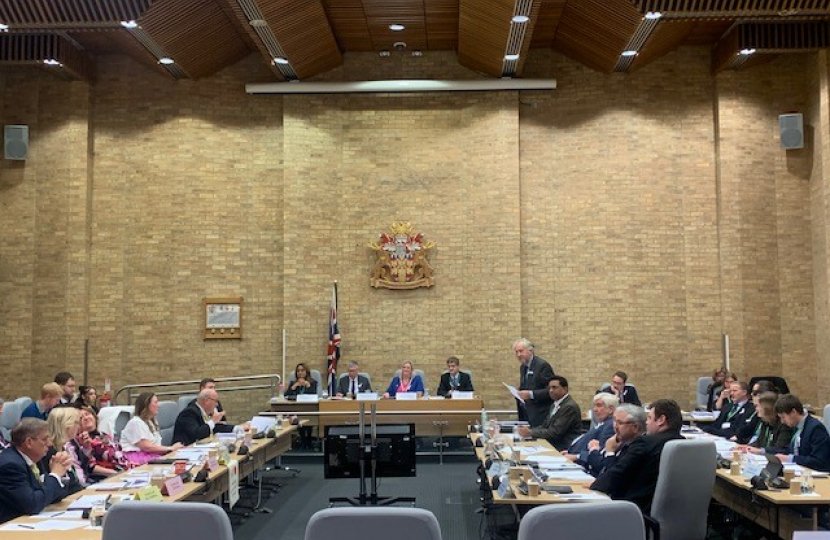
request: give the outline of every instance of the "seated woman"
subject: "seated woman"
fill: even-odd
[[[383,396],[385,398],[394,398],[398,392],[417,392],[420,398],[424,392],[424,385],[420,375],[414,375],[413,364],[409,361],[402,363],[401,375],[393,377],[392,381]]]
[[[88,460],[74,440],[80,427],[80,417],[77,409],[70,407],[60,407],[52,410],[47,419],[47,429],[49,445],[49,449],[46,454],[37,464],[41,472],[45,474],[50,470],[50,460],[59,452],[65,452],[69,454],[72,464],[67,471],[68,481],[64,481],[68,493],[74,493],[81,490],[89,484],[87,473],[89,466]]]
[[[84,453],[93,465],[92,472],[93,477],[107,477],[130,468],[130,464],[126,459],[120,445],[114,441],[112,437],[107,434],[99,432],[97,428],[97,417],[89,407],[81,407],[80,410],[81,429],[76,439]]]
[[[294,374],[295,376],[295,381],[285,390],[284,395],[286,397],[296,397],[297,395],[308,394],[317,394],[317,381],[311,378],[311,374],[304,363],[300,363],[296,365]]]
[[[93,414],[97,415],[99,411],[99,407],[97,405],[97,392],[95,387],[81,385],[79,388],[79,394],[73,405],[78,408],[87,407],[92,408]]]
[[[157,396],[152,392],[146,392],[139,395],[135,404],[135,414],[126,425],[122,431],[120,441],[126,458],[132,465],[142,465],[162,455],[177,450],[183,446],[181,443],[176,443],[171,446],[163,446],[157,418],[159,408]]]
[[[709,388],[708,397],[709,404],[708,409],[713,412],[720,411],[722,408],[730,403],[730,388],[732,383],[738,381],[733,373],[724,370],[722,379],[719,383],[716,379]],[[716,377],[719,377],[719,372],[717,369],[715,372]]]
[[[760,421],[755,433],[747,445],[739,446],[740,450],[756,454],[760,454],[777,451],[788,447],[794,434],[794,429],[783,423],[775,412],[775,404],[778,399],[778,394],[771,392],[764,392],[758,396],[758,404]]]

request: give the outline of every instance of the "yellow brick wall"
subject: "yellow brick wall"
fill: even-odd
[[[282,329],[286,328],[289,371],[298,360],[323,369],[331,282],[339,282],[343,359],[358,359],[380,389],[405,358],[425,370],[433,390],[448,354],[460,355],[490,407],[511,406],[500,381],[517,382],[517,364],[509,348],[523,334],[536,342],[538,353],[571,380],[573,392],[586,408],[590,394],[617,369],[627,370],[646,401],[670,394],[690,405],[696,379],[720,363],[722,332],[732,336],[732,366],[742,375],[783,373],[806,401],[822,402],[830,397],[823,367],[830,363],[825,342],[827,288],[825,194],[827,99],[827,56],[789,57],[742,72],[710,76],[708,51],[688,47],[629,75],[602,75],[551,52],[533,51],[525,76],[554,76],[560,86],[553,92],[306,96],[248,96],[243,84],[271,78],[256,54],[206,80],[171,82],[121,57],[103,57],[97,84],[67,83],[35,71],[0,71],[0,122],[30,124],[32,143],[27,163],[0,162],[0,337],[0,396],[32,393],[62,367],[82,375],[84,340],[89,339],[89,379],[99,386],[108,375],[115,386],[146,381],[281,372]],[[368,286],[373,257],[366,245],[395,220],[407,220],[438,244],[433,261],[437,284],[429,290],[389,291]],[[343,66],[320,78],[332,80],[395,76],[473,78],[477,75],[456,66],[453,54],[430,54],[420,60],[349,54]],[[201,336],[203,297],[245,297],[243,341],[204,341]],[[814,133],[810,150],[784,153],[778,146],[777,114],[801,110]],[[259,409],[267,390],[222,399],[240,417]]]

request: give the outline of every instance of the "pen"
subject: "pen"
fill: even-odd
[[[52,516],[53,518],[64,514],[65,514],[65,511],[61,511],[56,513]]]
[[[18,528],[19,527],[27,529],[31,529],[34,530],[35,528],[35,527],[27,525],[22,524],[18,524]]]

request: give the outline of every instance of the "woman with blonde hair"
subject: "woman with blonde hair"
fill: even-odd
[[[181,443],[176,443],[171,446],[163,446],[159,425],[156,418],[159,410],[158,398],[154,392],[144,392],[139,395],[135,403],[135,411],[134,415],[122,430],[120,442],[124,451],[124,455],[131,464],[142,465],[159,456],[177,450],[183,446]]]
[[[88,484],[88,480],[85,468],[88,461],[77,445],[74,440],[80,428],[80,416],[77,409],[70,407],[59,407],[51,410],[47,418],[47,434],[50,447],[47,453],[37,465],[42,472],[51,470],[49,465],[53,456],[59,452],[67,452],[71,458],[72,464],[67,471],[69,481],[66,487],[69,494],[80,490]]]

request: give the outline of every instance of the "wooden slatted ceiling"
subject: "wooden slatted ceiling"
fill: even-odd
[[[343,51],[370,51],[374,49],[366,18],[361,0],[324,0],[323,4],[336,37],[339,48]]]
[[[424,0],[424,7],[426,22],[426,33],[429,50],[456,50],[458,42],[459,4],[458,0]]]
[[[0,3],[0,21],[18,30],[37,28],[58,27],[63,28],[100,27],[103,22],[104,26],[117,27],[122,20],[137,20],[152,4],[153,0],[6,0]]]
[[[700,15],[705,18],[732,16],[754,17],[764,14],[771,16],[778,16],[783,13],[790,13],[801,16],[811,13],[826,13],[830,8],[830,0],[633,0],[640,12],[645,13],[649,11],[661,13],[665,16],[675,17]]]
[[[139,21],[140,26],[166,54],[190,77],[196,79],[210,75],[242,59],[250,52],[238,35],[227,15],[213,0],[157,0]]]
[[[634,59],[628,71],[630,73],[675,50],[679,45],[685,41],[697,25],[697,22],[686,20],[669,20],[660,22],[650,36],[647,42]]]
[[[539,13],[535,20],[534,29],[531,44],[531,48],[547,48],[552,47],[557,29],[559,25],[563,11],[569,0],[541,0],[539,8]]]
[[[342,64],[342,57],[320,0],[258,0],[259,8],[289,60],[292,68],[301,80],[330,70]]]
[[[157,73],[166,77],[170,77],[169,71],[157,62],[155,57],[125,30],[109,32],[85,32],[69,33],[70,37],[82,44],[86,51],[95,54],[107,54],[115,50],[130,57],[137,62]]]
[[[717,42],[729,29],[735,23],[731,20],[697,20],[692,22],[696,24],[683,43],[683,45],[695,46],[702,45],[711,45]]]
[[[614,0],[570,0],[565,8],[553,44],[554,48],[573,59],[601,72],[609,73],[613,71],[621,53],[641,21],[642,16],[630,2]]]
[[[505,51],[515,4],[515,0],[493,0],[485,3],[475,0],[460,0],[459,21],[458,57],[461,64],[470,69],[495,77],[501,77]]]

